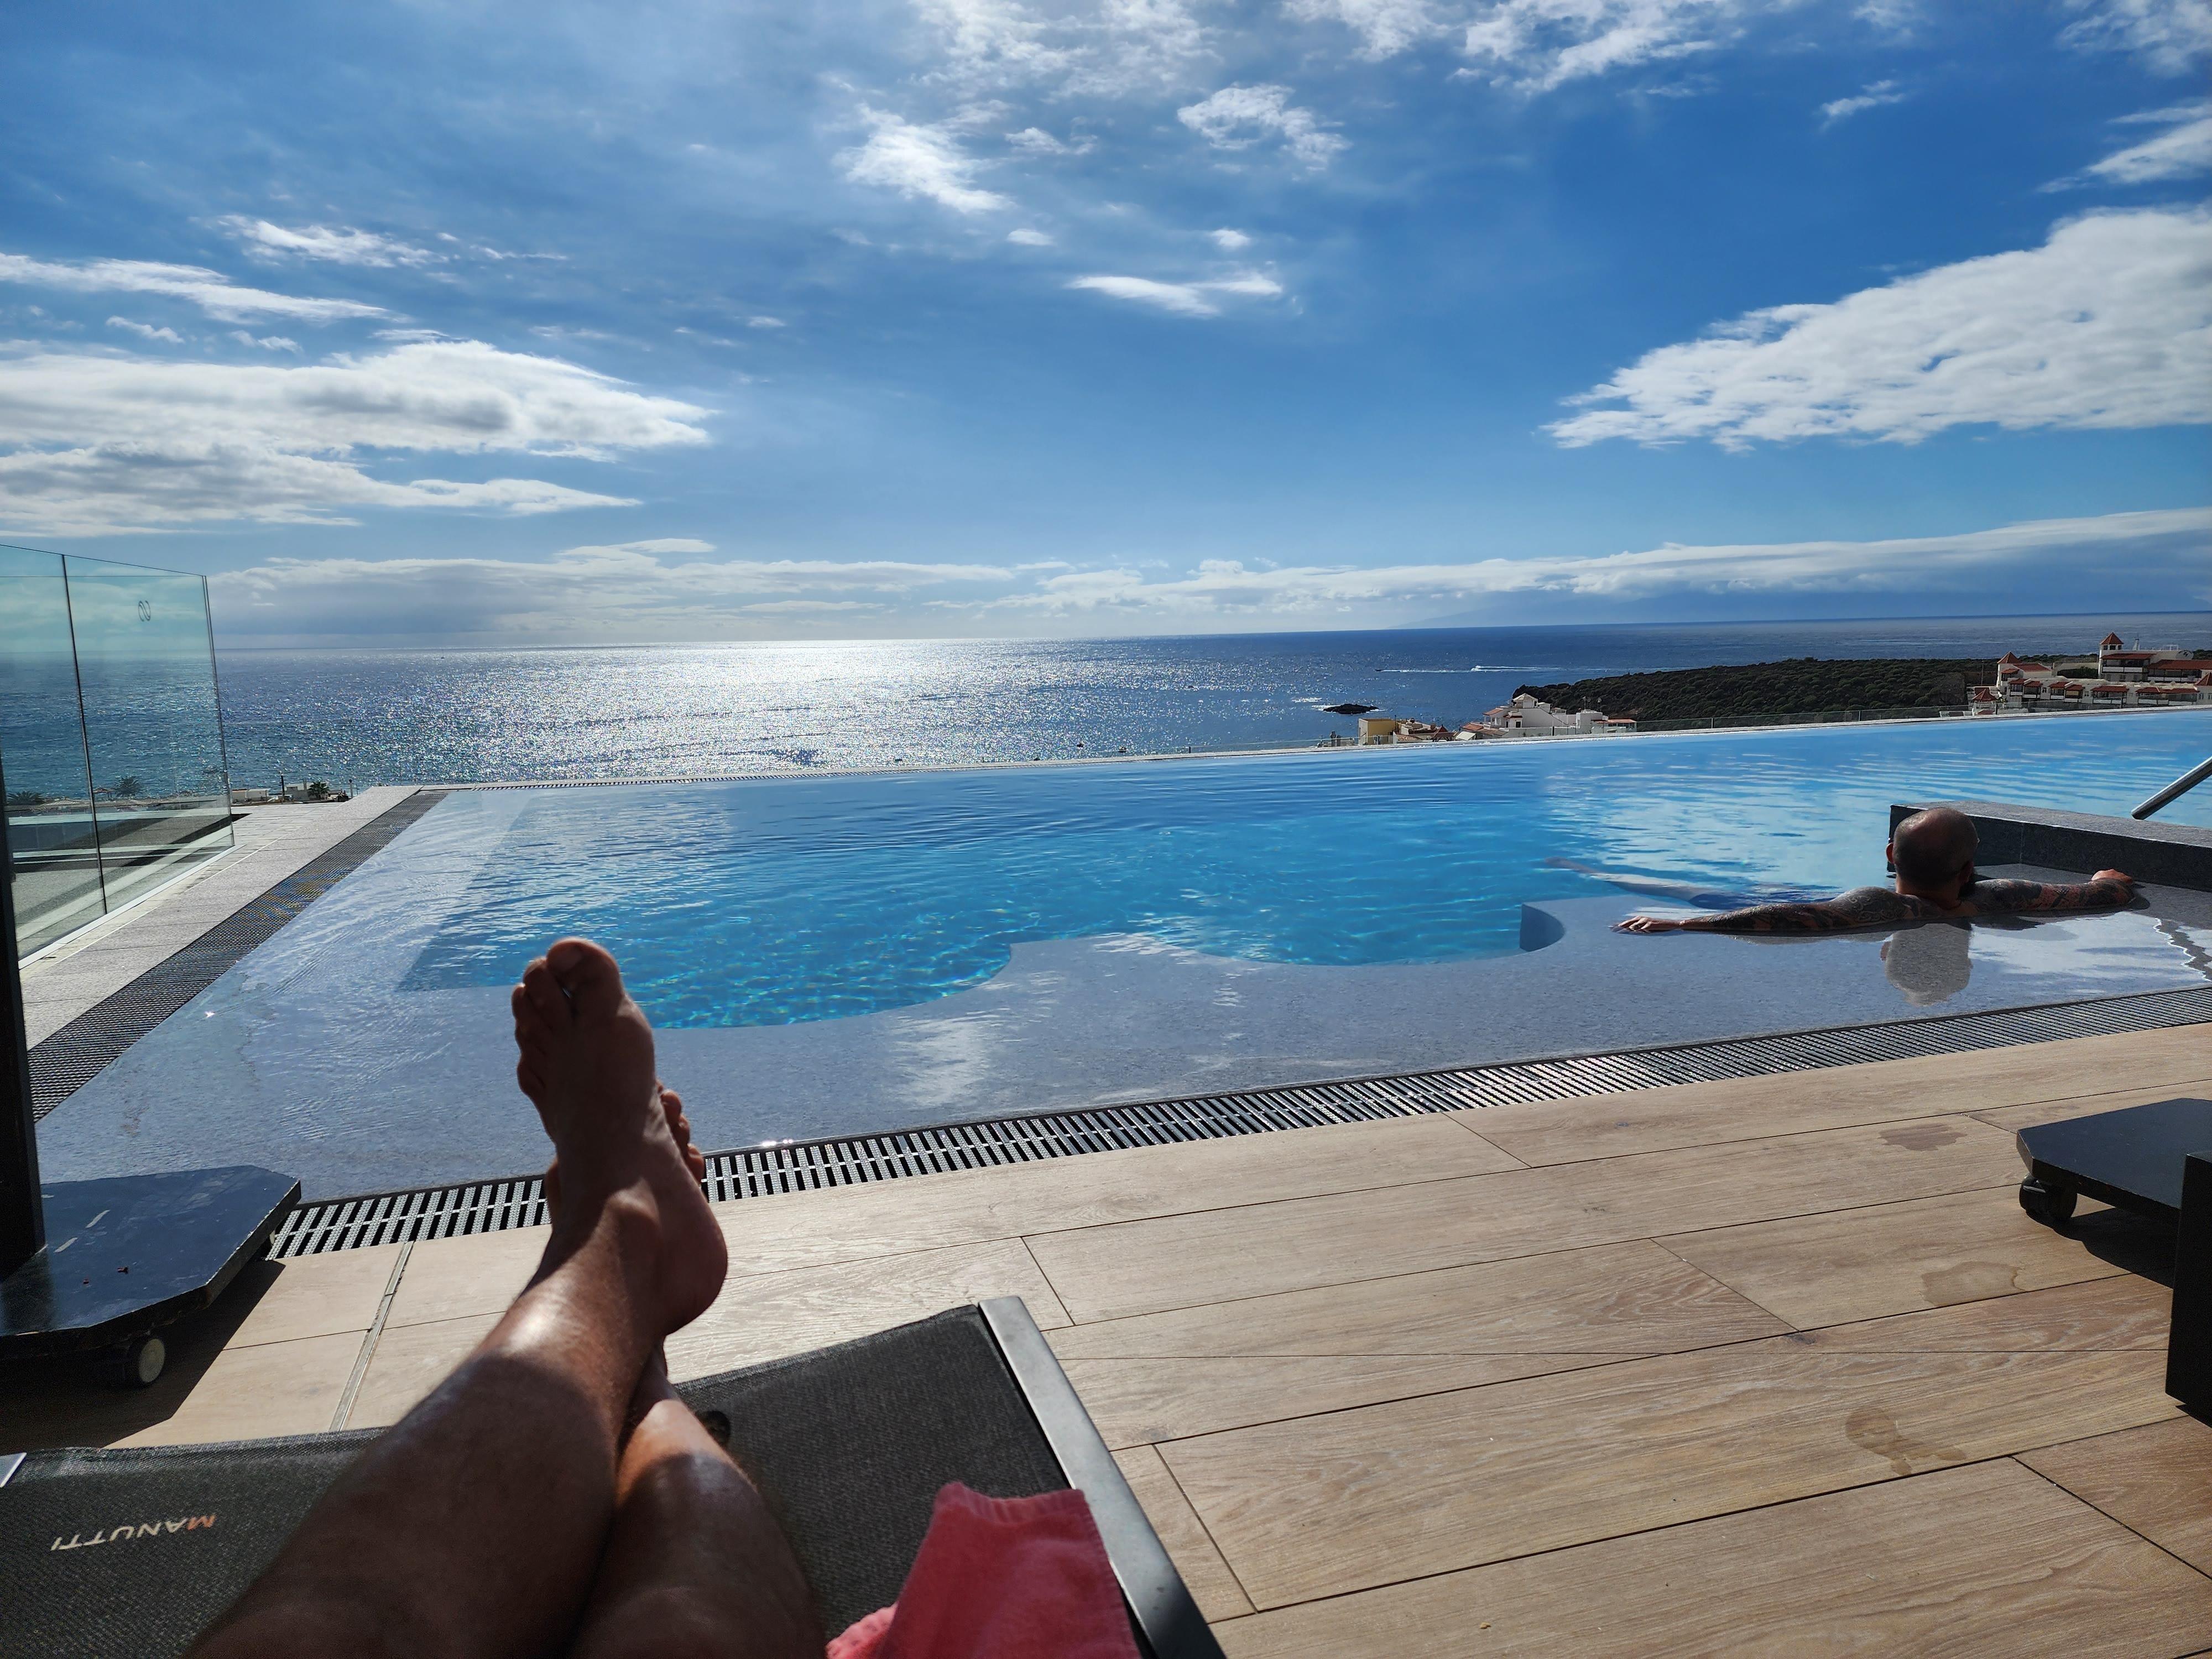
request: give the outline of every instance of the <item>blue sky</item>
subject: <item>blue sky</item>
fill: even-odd
[[[902,0],[844,5],[123,4],[0,15],[11,88],[0,125],[0,533],[15,541],[210,572],[223,635],[237,642],[1085,635],[1516,622],[2201,608],[2212,605],[2211,0],[2033,0],[2003,7],[1685,0]]]

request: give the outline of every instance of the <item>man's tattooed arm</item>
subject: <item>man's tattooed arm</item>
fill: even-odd
[[[1972,913],[1980,915],[2091,911],[2119,908],[2130,902],[2135,895],[2131,880],[2116,872],[2106,872],[2089,882],[2078,884],[2050,884],[2014,879],[1976,882],[1968,895]]]
[[[1686,919],[1684,925],[1692,930],[1728,933],[1820,933],[1888,926],[1926,918],[1936,912],[1923,902],[1880,888],[1863,886],[1829,900],[1764,905],[1730,913]]]

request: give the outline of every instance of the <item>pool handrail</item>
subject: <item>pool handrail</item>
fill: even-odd
[[[2145,820],[2177,798],[2191,790],[2212,775],[2212,758],[2208,758],[2132,809],[2130,817],[2138,820]]]

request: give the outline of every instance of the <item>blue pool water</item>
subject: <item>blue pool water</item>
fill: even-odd
[[[2212,750],[2212,711],[1692,736],[971,769],[921,774],[454,793],[433,815],[444,839],[465,842],[471,819],[495,845],[405,974],[403,992],[503,986],[554,936],[586,933],[614,948],[655,1024],[678,1029],[785,1025],[913,1006],[989,980],[1019,942],[1135,934],[1224,959],[1330,966],[1448,963],[1516,951],[1523,902],[1599,896],[1647,881],[1746,898],[1881,881],[1887,805],[1913,798],[1978,797],[2118,813]],[[2164,815],[2170,822],[2212,822],[2212,802],[2191,796]]]

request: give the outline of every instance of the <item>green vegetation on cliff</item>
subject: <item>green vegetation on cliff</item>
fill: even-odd
[[[1646,721],[1784,716],[1846,709],[1962,706],[1973,686],[1994,684],[1996,663],[1989,659],[1823,659],[1809,658],[1771,663],[1637,673],[1516,688],[1567,711],[1594,708],[1609,716]]]

